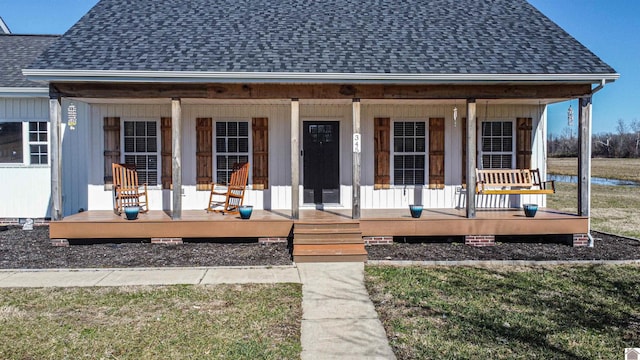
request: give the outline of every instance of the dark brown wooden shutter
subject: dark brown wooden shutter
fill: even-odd
[[[531,169],[532,142],[532,118],[517,118],[516,145],[516,167],[519,169]]]
[[[196,118],[196,136],[197,140],[196,149],[196,186],[197,190],[210,190],[211,188],[213,170],[212,169],[213,148],[212,127],[212,118]]]
[[[462,186],[466,188],[467,176],[467,118],[463,117],[461,120],[462,146],[462,167],[461,171],[462,177]]]
[[[104,184],[113,185],[112,163],[120,163],[121,159],[120,154],[120,117],[105,117],[103,122],[104,138]]]
[[[390,118],[374,118],[374,152],[375,156],[374,161],[374,167],[375,171],[374,178],[374,189],[382,189],[391,187],[390,186]]]
[[[444,144],[445,140],[445,118],[429,118],[429,188],[444,189],[445,167],[445,148]]]
[[[269,165],[268,161],[269,155],[268,126],[268,118],[253,118],[252,122],[253,162],[253,189],[268,189],[269,173],[268,169]]]
[[[162,171],[161,175],[162,189],[172,189],[172,117],[161,117],[161,167]]]

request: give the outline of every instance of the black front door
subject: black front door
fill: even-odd
[[[303,124],[303,161],[304,195],[303,199],[304,203],[312,203],[319,204],[340,202],[339,177],[339,122],[335,121],[305,121]]]

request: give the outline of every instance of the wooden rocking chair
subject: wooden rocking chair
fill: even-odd
[[[144,213],[148,211],[147,183],[138,186],[138,175],[134,165],[126,164],[119,164],[113,163],[112,165],[114,200],[114,212],[119,215],[125,207],[129,207],[136,206],[140,207],[140,213]]]
[[[249,163],[243,163],[239,164],[234,164],[232,173],[228,184],[222,184],[212,183],[212,187],[207,212],[219,212],[223,214],[236,214],[239,212],[239,208],[243,203],[244,196],[248,178],[249,167]]]

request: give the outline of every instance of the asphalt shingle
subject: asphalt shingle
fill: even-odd
[[[0,34],[0,87],[36,87],[42,85],[26,79],[22,74],[22,69],[31,63],[49,46],[60,36],[42,35],[14,35]]]
[[[102,0],[32,65],[31,69],[247,72],[439,74],[610,74],[616,71],[524,0],[196,0],[174,1],[140,0]]]

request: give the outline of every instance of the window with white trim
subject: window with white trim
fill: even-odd
[[[514,152],[515,147],[514,143],[515,139],[513,121],[483,121],[481,131],[481,160],[483,169],[510,169],[515,166],[514,161],[515,157]]]
[[[158,121],[136,120],[123,122],[123,139],[124,149],[123,153],[124,163],[134,165],[138,174],[138,180],[140,184],[146,183],[151,186],[159,185],[159,158]]]
[[[216,153],[215,164],[215,181],[218,183],[225,183],[229,181],[230,175],[234,169],[234,165],[242,163],[249,162],[249,156],[250,152],[249,125],[249,121],[217,121],[215,127],[215,135]]]
[[[0,122],[0,164],[44,165],[48,165],[48,122],[44,121],[40,122]]]
[[[392,169],[394,185],[425,185],[425,180],[426,135],[426,126],[424,121],[396,121],[393,125],[393,140]]]
[[[44,165],[48,164],[48,122],[29,122],[29,142],[30,164]]]

